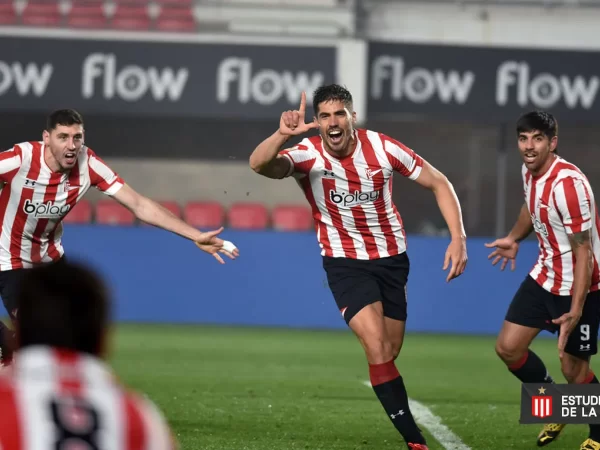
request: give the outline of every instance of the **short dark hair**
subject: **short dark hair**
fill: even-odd
[[[46,131],[50,132],[55,129],[58,125],[69,126],[77,124],[78,125],[83,125],[84,124],[82,116],[76,111],[72,109],[61,109],[53,112],[47,117],[46,124]]]
[[[548,112],[542,111],[532,111],[522,115],[518,120],[516,127],[517,135],[527,132],[531,132],[536,130],[546,135],[550,139],[558,135],[558,125],[554,116]]]
[[[109,321],[110,303],[106,287],[101,278],[91,269],[81,264],[63,261],[43,265],[23,270],[20,280],[17,297],[17,336],[19,348],[35,345],[41,345],[54,347],[101,356]]]
[[[322,86],[315,90],[313,94],[313,107],[315,115],[318,114],[318,107],[322,102],[331,101],[342,101],[351,112],[353,108],[353,99],[351,93],[343,86],[336,84],[331,84],[329,85]]]

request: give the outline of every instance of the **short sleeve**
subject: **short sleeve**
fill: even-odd
[[[97,188],[100,191],[107,195],[112,196],[114,195],[123,187],[124,183],[123,179],[115,172],[101,159],[90,149],[87,149],[88,155],[89,174],[92,186]]]
[[[575,178],[569,177],[558,182],[554,189],[554,199],[557,211],[561,215],[564,227],[568,234],[573,234],[588,230],[592,227],[592,213],[590,197],[587,187],[583,180]]]
[[[423,165],[423,159],[411,149],[400,142],[385,135],[380,134],[385,152],[388,159],[394,170],[406,177],[412,180],[416,180],[420,175]]]
[[[312,146],[307,138],[293,147],[282,151],[279,154],[288,159],[291,163],[290,172],[284,176],[289,177],[294,173],[308,174],[315,163],[316,157],[313,151],[311,151]]]

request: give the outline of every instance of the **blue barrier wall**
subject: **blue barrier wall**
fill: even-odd
[[[187,240],[155,228],[131,228],[66,225],[64,243],[67,256],[87,261],[102,272],[111,284],[116,302],[115,318],[120,321],[186,323],[210,323],[323,328],[346,328],[328,289],[314,233],[243,232],[226,230],[221,236],[234,242],[240,249],[241,257],[222,266]],[[447,285],[445,281],[446,273],[441,270],[448,239],[408,236],[408,253],[411,260],[411,270],[408,287],[409,313],[407,329],[411,331],[467,333],[497,333],[501,324],[507,307],[514,293],[537,257],[537,242],[526,242],[522,244],[515,272],[501,272],[487,261],[488,250],[481,239],[470,239],[468,243],[469,263],[465,274]]]

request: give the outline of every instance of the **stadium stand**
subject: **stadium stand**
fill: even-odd
[[[346,2],[334,0],[224,0],[217,2],[194,0],[0,0],[0,25],[14,25],[32,27],[70,27],[75,28],[138,31],[189,32],[224,30],[257,30],[263,33],[277,33],[282,31],[293,34],[304,33],[351,35],[354,29],[353,10]],[[315,5],[330,10],[325,14],[314,9]]]

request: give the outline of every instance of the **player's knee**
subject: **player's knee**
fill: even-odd
[[[495,350],[499,358],[507,364],[511,364],[516,362],[520,360],[524,356],[526,349],[524,350],[518,347],[513,346],[502,340],[498,340],[496,343]]]
[[[565,378],[569,383],[576,384],[583,383],[587,377],[589,369],[589,364],[587,361],[576,358],[569,355],[565,355],[561,360],[561,370]]]
[[[382,364],[394,359],[394,350],[392,345],[388,340],[377,338],[379,339],[372,339],[366,342],[365,349],[366,354],[369,364]]]

